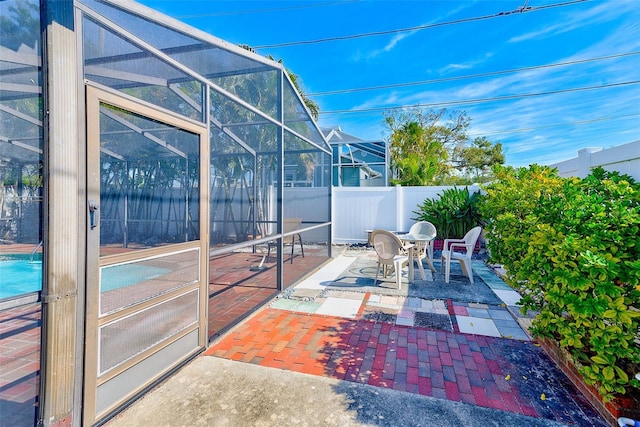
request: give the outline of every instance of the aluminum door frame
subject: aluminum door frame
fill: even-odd
[[[209,193],[209,146],[207,126],[110,90],[86,83],[87,157],[87,230],[86,294],[83,399],[83,424],[90,425],[106,417],[140,395],[154,383],[164,378],[173,370],[199,353],[206,347],[208,340],[207,321],[208,315]],[[89,217],[91,201],[100,200],[100,109],[103,104],[122,109],[128,112],[161,122],[199,136],[200,148],[199,177],[200,181],[199,196],[199,240],[134,251],[116,255],[100,256],[100,234],[99,221],[93,229]],[[121,318],[128,317],[190,292],[198,292],[197,323],[181,333],[150,348],[104,375],[98,375],[99,339],[98,332],[100,327]],[[163,256],[193,250],[198,251],[199,267],[199,279],[198,283],[178,289],[111,314],[101,316],[99,304],[100,290],[100,269],[110,265]],[[131,372],[130,377],[145,378],[107,408],[98,409],[98,388],[117,377]],[[165,358],[158,364],[166,366],[161,371],[141,373],[139,367],[152,358]],[[190,348],[184,348],[185,344],[179,341],[189,335],[189,343],[198,343]],[[97,205],[97,215],[101,211]]]

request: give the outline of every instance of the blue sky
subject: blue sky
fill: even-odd
[[[471,120],[470,137],[485,136],[494,142],[502,142],[508,165],[550,164],[575,157],[579,149],[587,147],[610,147],[640,140],[640,2],[636,0],[601,0],[574,2],[570,0],[433,1],[347,0],[285,1],[139,0],[144,4],[229,42],[253,46],[261,55],[272,55],[298,76],[306,93],[319,104],[321,111],[319,123],[323,127],[340,127],[343,131],[363,139],[379,140],[388,137],[381,112],[386,108],[421,105],[426,109],[446,107],[449,112],[466,111]],[[524,6],[533,8],[527,13],[513,13]]]

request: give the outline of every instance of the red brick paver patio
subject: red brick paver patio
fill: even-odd
[[[606,425],[585,400],[557,370],[541,349],[531,342],[456,333],[417,327],[410,327],[359,319],[355,320],[267,308],[259,312],[212,346],[204,354],[263,366],[335,378],[497,409],[529,416],[546,418],[572,425]]]

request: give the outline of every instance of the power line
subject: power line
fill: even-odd
[[[542,92],[523,94],[499,96],[488,98],[482,98],[466,100],[450,101],[399,106],[380,107],[364,109],[336,110],[320,112],[321,115],[334,114],[342,114],[391,110],[407,108],[430,107],[440,107],[452,105],[459,105],[480,103],[500,101],[513,99],[564,93],[600,89],[614,87],[618,87],[638,84],[640,81],[631,81],[627,82],[614,83],[596,86],[564,89]]]
[[[376,36],[406,32],[457,24],[484,20],[511,15],[513,14],[530,12],[552,8],[566,6],[590,0],[574,0],[572,1],[542,6],[530,7],[523,6],[512,11],[502,12],[476,17],[466,18],[455,20],[406,28],[373,32],[342,36],[338,36],[311,40],[288,42],[266,45],[252,46],[256,50],[269,48],[284,47],[329,42]]]
[[[564,66],[595,61],[605,60],[640,54],[640,50],[632,52],[607,56],[564,62],[513,69],[466,75],[412,82],[400,83],[368,87],[347,89],[311,93],[305,94],[308,96],[319,96],[377,90],[430,84],[477,78],[532,70]]]

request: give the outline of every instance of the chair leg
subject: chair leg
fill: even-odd
[[[304,251],[303,244],[300,234],[297,234],[298,239],[300,244],[302,256],[304,259]]]
[[[462,269],[464,274],[469,278],[471,284],[475,283],[474,282],[472,269],[470,263],[470,261],[464,260],[460,260],[461,269]]]
[[[442,262],[445,263],[446,263],[445,268],[445,283],[449,283],[450,273],[450,259],[448,256],[447,258],[443,258]]]
[[[250,267],[250,271],[263,271],[261,270],[268,268],[263,265],[267,258],[267,254],[266,249],[262,246],[254,246],[254,252],[256,248],[258,250],[262,253],[262,258],[258,266]]]
[[[378,274],[379,274],[380,267],[380,263],[377,264],[377,265],[375,281],[374,283],[377,287]],[[384,269],[384,266],[383,267]]]
[[[422,264],[422,257],[421,259],[418,255],[417,260],[418,267],[422,280],[426,280],[426,274],[424,268]],[[410,267],[413,268],[413,266]]]
[[[426,249],[427,251],[427,262],[433,272],[437,271],[436,270],[433,264],[433,241],[430,241],[427,245]]]
[[[395,261],[394,266],[396,277],[397,289],[400,290],[401,288],[402,265],[402,262],[396,262]],[[414,266],[410,266],[407,268],[411,268]]]
[[[290,262],[292,265],[293,261],[294,254],[295,242],[295,237],[294,237],[291,244],[292,248],[291,253],[291,258]]]

